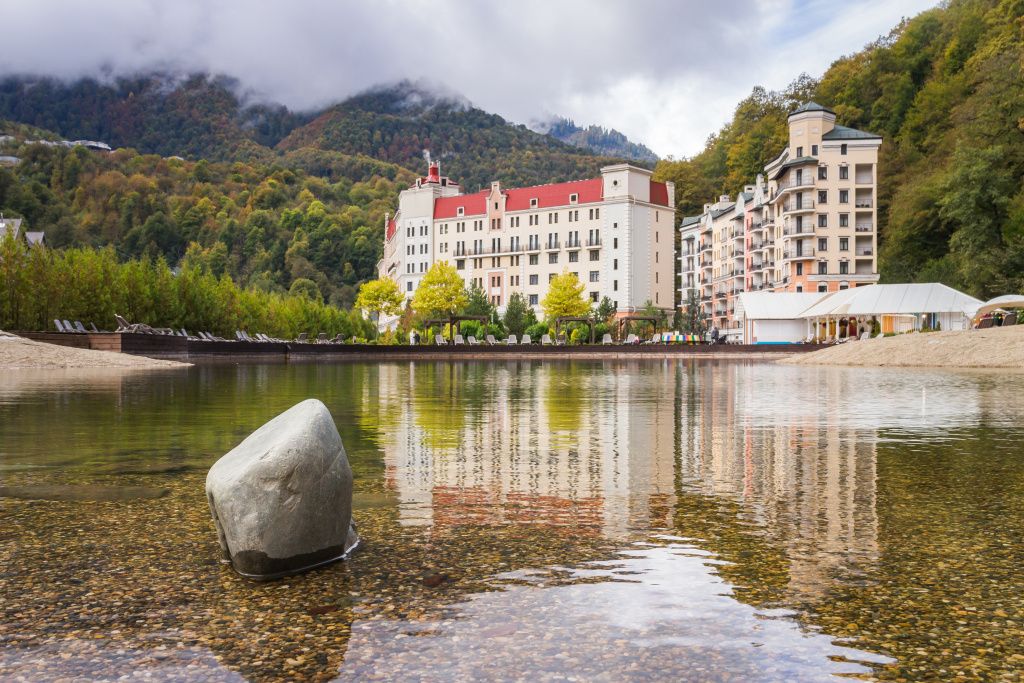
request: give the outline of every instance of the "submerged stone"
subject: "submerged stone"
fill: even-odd
[[[156,487],[132,486],[68,485],[58,485],[42,484],[40,485],[0,486],[0,497],[31,500],[99,502],[123,501],[161,498],[169,493],[169,489]]]
[[[352,519],[352,474],[340,436],[326,405],[311,398],[300,403],[263,425],[213,465],[207,476],[206,493],[224,555],[241,575],[257,579],[271,579],[301,572],[341,559],[359,542]]]

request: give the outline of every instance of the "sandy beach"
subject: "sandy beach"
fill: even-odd
[[[811,353],[792,356],[778,362],[797,365],[829,365],[883,367],[1007,368],[1024,369],[1024,325],[1010,327],[976,330],[907,334],[861,341],[852,341]]]
[[[13,369],[30,368],[34,369],[89,368],[133,368],[140,369],[163,368],[184,368],[192,364],[105,351],[99,351],[60,346],[30,340],[0,331],[0,369]]]

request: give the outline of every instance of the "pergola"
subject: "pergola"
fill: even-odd
[[[617,324],[617,337],[620,341],[624,338],[623,335],[624,327],[628,334],[628,331],[630,322],[650,322],[655,328],[657,330],[659,319],[652,316],[638,316],[632,315],[630,316],[624,316],[619,318]]]
[[[454,334],[455,324],[462,321],[471,320],[483,322],[489,321],[489,317],[481,315],[453,315],[447,318],[443,318],[429,319],[425,321],[427,329],[435,324],[442,326],[448,324],[449,326],[450,340],[454,340]]]
[[[590,331],[590,343],[593,344],[596,324],[594,319],[590,317],[568,316],[562,316],[555,319],[555,326],[556,340],[559,335],[561,326],[563,323],[574,322],[582,322],[588,324]]]

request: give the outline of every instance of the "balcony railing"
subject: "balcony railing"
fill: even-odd
[[[856,250],[856,256],[861,257],[868,257],[873,256],[873,248],[861,248]]]
[[[805,234],[810,234],[812,231],[809,227],[803,226],[788,225],[783,228],[783,235],[785,236]]]
[[[712,249],[712,245],[711,242],[701,242],[699,250],[702,252],[706,251],[710,251]]]
[[[784,203],[783,208],[783,213],[789,213],[809,210],[813,210],[815,206],[814,200],[810,199]]]
[[[560,244],[558,240],[549,240],[546,244],[545,248],[548,250],[556,250],[560,249]]]
[[[815,183],[815,178],[812,174],[808,176],[805,176],[798,179],[795,178],[789,182],[778,186],[778,191],[781,193],[796,188],[813,186]]]
[[[783,253],[783,259],[794,259],[813,258],[815,254],[815,251],[813,247],[809,247],[798,250],[785,250]]]
[[[873,228],[872,224],[856,224],[855,231],[859,233],[865,233],[872,232]]]
[[[855,208],[860,209],[868,209],[872,208],[873,202],[869,200],[856,200],[855,204]]]
[[[586,246],[591,247],[597,247],[601,246],[602,242],[600,238],[592,238],[587,240]]]

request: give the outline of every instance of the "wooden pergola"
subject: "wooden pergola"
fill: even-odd
[[[617,337],[620,342],[624,339],[623,333],[624,329],[628,333],[630,323],[635,322],[650,322],[657,332],[657,330],[659,319],[652,316],[638,316],[633,315],[620,317],[617,322]]]
[[[596,324],[594,318],[589,317],[571,316],[562,316],[555,319],[555,323],[556,341],[559,335],[561,326],[564,323],[575,322],[582,322],[588,324],[590,331],[590,344],[594,343],[595,328]]]
[[[446,318],[427,319],[424,323],[428,329],[435,324],[442,326],[448,323],[449,327],[450,339],[453,342],[455,333],[454,331],[456,323],[468,320],[479,321],[485,323],[491,319],[487,316],[479,315],[453,315]]]

